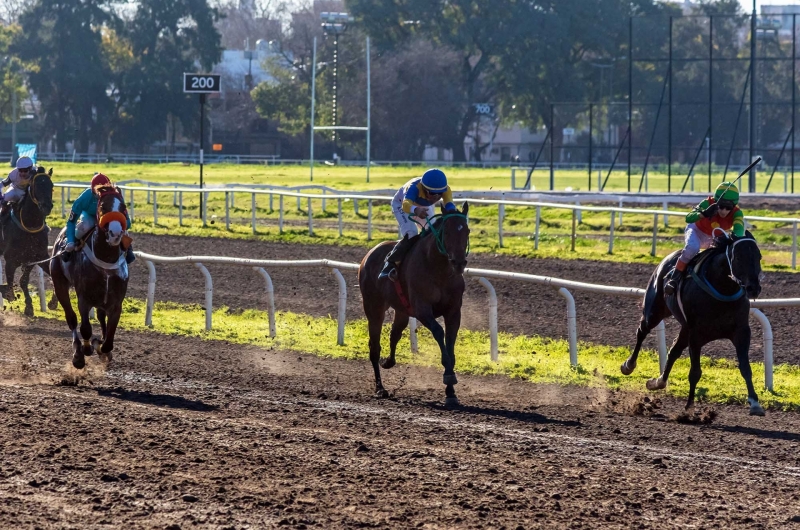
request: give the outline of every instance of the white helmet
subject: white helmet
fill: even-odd
[[[30,157],[26,156],[22,156],[17,160],[16,167],[18,169],[24,169],[31,168],[33,164],[32,160]]]

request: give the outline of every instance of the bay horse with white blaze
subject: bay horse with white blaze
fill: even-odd
[[[54,246],[50,267],[56,296],[64,311],[68,326],[73,335],[73,366],[78,369],[85,367],[85,356],[97,352],[105,363],[111,361],[115,334],[122,311],[122,303],[127,291],[129,275],[126,253],[122,246],[127,226],[125,202],[118,191],[110,191],[101,195],[98,201],[95,227],[82,248],[76,251],[68,262],[57,258],[65,244],[65,228],[60,234]],[[91,308],[95,308],[102,333],[101,340],[93,338],[89,315]],[[78,309],[81,318],[79,338],[77,317],[72,307],[69,294],[70,287],[74,287],[78,301]]]
[[[22,265],[22,270],[19,286],[24,296],[25,304],[24,314],[33,317],[33,307],[28,285],[31,271],[35,263],[40,262],[44,263],[48,257],[48,235],[49,229],[46,224],[46,219],[53,209],[53,196],[52,167],[47,173],[42,166],[33,169],[34,174],[30,181],[27,193],[11,210],[0,231],[0,254],[5,256],[7,285],[0,286],[0,292],[9,300],[14,300],[14,278],[17,269]],[[43,265],[42,270],[49,274],[47,267]]]
[[[465,287],[463,273],[467,263],[470,231],[467,222],[469,205],[465,202],[461,212],[444,212],[429,221],[429,227],[406,255],[398,272],[397,285],[388,278],[378,279],[386,257],[393,247],[394,241],[383,242],[372,249],[361,262],[358,275],[364,310],[368,320],[370,360],[374,369],[376,397],[389,397],[381,381],[380,368],[389,369],[395,365],[396,347],[411,317],[415,318],[432,333],[441,351],[441,362],[444,368],[443,382],[446,386],[446,406],[459,405],[453,386],[457,383],[454,348],[461,321],[462,298]],[[386,310],[390,307],[394,309],[395,314],[390,336],[390,357],[381,360],[381,332]],[[444,316],[445,329],[435,320]]]
[[[646,385],[649,390],[665,389],[673,364],[688,345],[691,363],[689,378],[690,387],[686,410],[694,405],[696,387],[701,377],[701,348],[709,342],[720,339],[729,339],[735,347],[740,372],[746,384],[751,415],[764,416],[764,410],[760,404],[752,380],[752,372],[749,361],[751,334],[749,323],[750,298],[756,299],[761,291],[761,254],[753,236],[748,231],[741,237],[723,235],[715,239],[715,246],[701,253],[689,266],[689,272],[674,295],[665,297],[664,288],[665,277],[678,259],[680,250],[666,257],[651,276],[646,291],[635,349],[621,367],[622,374],[629,375],[635,370],[639,352],[646,335],[664,319],[671,315],[682,325],[680,331],[670,350],[664,370],[658,378],[650,379]]]

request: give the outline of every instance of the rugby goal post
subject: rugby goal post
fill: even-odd
[[[366,132],[366,182],[370,183],[371,119],[371,86],[370,63],[370,40],[368,36],[366,39],[366,64],[367,72],[366,79],[367,83],[366,100],[366,112],[367,122],[366,126],[315,126],[316,71],[317,61],[317,40],[315,36],[313,40],[312,67],[311,121],[310,140],[310,181],[313,181],[314,160],[314,137],[316,131],[331,130],[339,130],[362,131]]]

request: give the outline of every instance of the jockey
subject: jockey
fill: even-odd
[[[413,218],[424,220],[435,215],[434,205],[437,201],[442,200],[446,212],[456,212],[456,207],[453,201],[452,192],[447,183],[446,175],[439,169],[429,169],[422,176],[411,180],[398,190],[392,201],[392,210],[399,224],[402,237],[386,257],[385,264],[378,278],[389,278],[393,281],[397,280],[397,266],[402,260],[407,251],[412,247],[418,233],[418,224]]]
[[[66,243],[62,258],[68,262],[76,246],[76,238],[81,240],[96,224],[96,218],[99,198],[103,192],[114,189],[114,185],[108,177],[101,173],[96,173],[92,179],[90,188],[84,191],[74,202],[66,225]],[[126,252],[126,260],[129,265],[136,259],[132,249],[132,245],[128,245]],[[128,213],[124,211],[127,222],[126,230],[130,229],[131,223]]]
[[[674,294],[678,284],[692,258],[697,255],[700,250],[708,248],[713,241],[713,233],[714,229],[732,230],[733,234],[740,237],[745,234],[744,214],[738,207],[739,197],[739,189],[730,182],[723,182],[716,189],[714,195],[704,200],[689,213],[685,219],[688,224],[685,230],[685,246],[675,268],[665,286],[665,294],[670,295]]]
[[[17,160],[16,166],[0,184],[0,191],[5,187],[10,186],[5,194],[0,194],[3,202],[2,207],[2,213],[5,214],[7,209],[7,205],[18,202],[23,199],[26,194],[32,176],[33,164],[31,157],[23,156]]]

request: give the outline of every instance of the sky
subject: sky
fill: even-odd
[[[769,5],[773,4],[778,5],[800,5],[800,0],[756,0],[757,11],[761,11],[760,10],[761,5]],[[739,0],[742,5],[744,10],[748,13],[752,11],[752,0]]]

